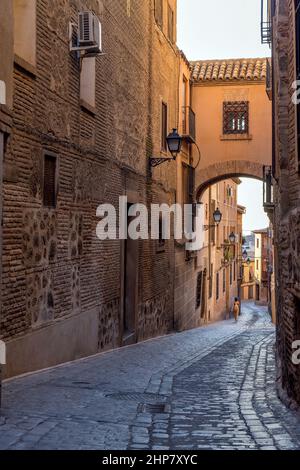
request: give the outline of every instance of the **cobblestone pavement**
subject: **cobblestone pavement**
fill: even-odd
[[[274,344],[274,328],[265,307],[256,307],[252,304],[245,304],[242,316],[237,324],[232,320],[222,322],[194,330],[153,340],[38,373],[6,381],[3,387],[3,406],[0,417],[0,449],[153,449],[170,450],[189,449],[300,449],[300,418],[298,414],[287,409],[277,398],[275,389]]]

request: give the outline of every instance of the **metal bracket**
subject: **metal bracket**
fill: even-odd
[[[166,162],[173,161],[175,161],[175,158],[154,158],[154,157],[149,159],[150,163],[150,167],[156,167]]]
[[[212,228],[217,227],[217,224],[212,224],[214,225],[204,225],[203,228],[204,231],[208,231]]]

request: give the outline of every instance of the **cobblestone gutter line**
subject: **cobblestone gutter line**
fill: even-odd
[[[241,320],[234,333],[215,342],[213,346],[208,348],[204,346],[201,351],[185,360],[180,362],[172,367],[165,368],[154,374],[153,374],[145,391],[145,393],[161,395],[162,402],[168,399],[172,395],[173,379],[178,374],[210,354],[225,343],[233,339],[245,331],[253,325],[253,320],[249,320],[248,316],[247,315]],[[152,438],[158,437],[167,443],[169,439],[168,429],[171,416],[167,407],[165,413],[154,413],[156,414],[141,412],[138,409],[135,422],[131,429],[131,437],[128,448],[132,450],[145,449],[150,449],[150,434]],[[169,450],[168,444],[163,446],[153,446],[152,449],[157,450]]]
[[[297,444],[291,437],[279,420],[275,416],[267,401],[266,390],[267,346],[274,341],[274,334],[270,334],[264,339],[258,342],[253,348],[245,372],[244,381],[239,396],[240,413],[244,420],[248,429],[258,448],[262,450],[283,450],[288,449],[292,450],[297,448]]]
[[[255,344],[252,349],[245,370],[244,377],[238,397],[238,405],[240,417],[245,422],[248,438],[246,448],[266,450],[294,450],[299,449],[299,439],[292,437],[290,432],[291,428],[291,415],[285,424],[281,413],[277,413],[279,407],[285,408],[276,395],[274,384],[274,365],[272,361],[273,355],[268,354],[268,348],[273,348],[274,338],[274,331],[270,333],[266,332],[266,337]],[[150,413],[138,412],[131,434],[131,439],[128,449],[139,449],[170,450],[170,422],[171,414],[170,409],[166,408],[163,413]],[[240,326],[235,333],[217,342],[211,347],[204,350],[175,366],[170,370],[165,370],[153,375],[145,392],[161,395],[162,401],[167,401],[172,394],[173,378],[183,371],[207,356],[224,344],[250,329],[255,329],[255,321]],[[294,425],[299,427],[299,420],[294,417]],[[249,438],[253,442],[250,446]]]

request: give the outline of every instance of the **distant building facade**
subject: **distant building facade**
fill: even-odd
[[[197,258],[197,265],[199,270],[198,277],[201,281],[197,283],[198,293],[203,288],[205,294],[197,295],[197,305],[203,322],[216,321],[223,320],[229,317],[230,312],[235,297],[239,296],[239,244],[241,232],[241,225],[237,200],[237,195],[238,187],[240,183],[240,179],[229,179],[213,185],[206,190],[203,195],[202,200],[204,211],[204,224],[206,226],[203,249],[199,251]],[[216,226],[213,216],[215,209],[219,209],[222,214],[222,222]],[[230,242],[231,235],[235,235],[235,243]]]
[[[253,232],[255,236],[255,246],[254,267],[255,283],[255,299],[257,303],[263,304],[263,303],[267,304],[269,301],[269,259],[269,229],[267,228],[262,230],[257,230]]]

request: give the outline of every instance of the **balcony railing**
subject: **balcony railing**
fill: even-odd
[[[190,106],[186,106],[182,108],[182,132],[184,140],[190,143],[194,143],[196,139],[196,121],[195,114],[191,107]]]
[[[261,40],[262,44],[267,44],[271,45],[272,39],[272,16],[273,4],[273,0],[261,0]]]

